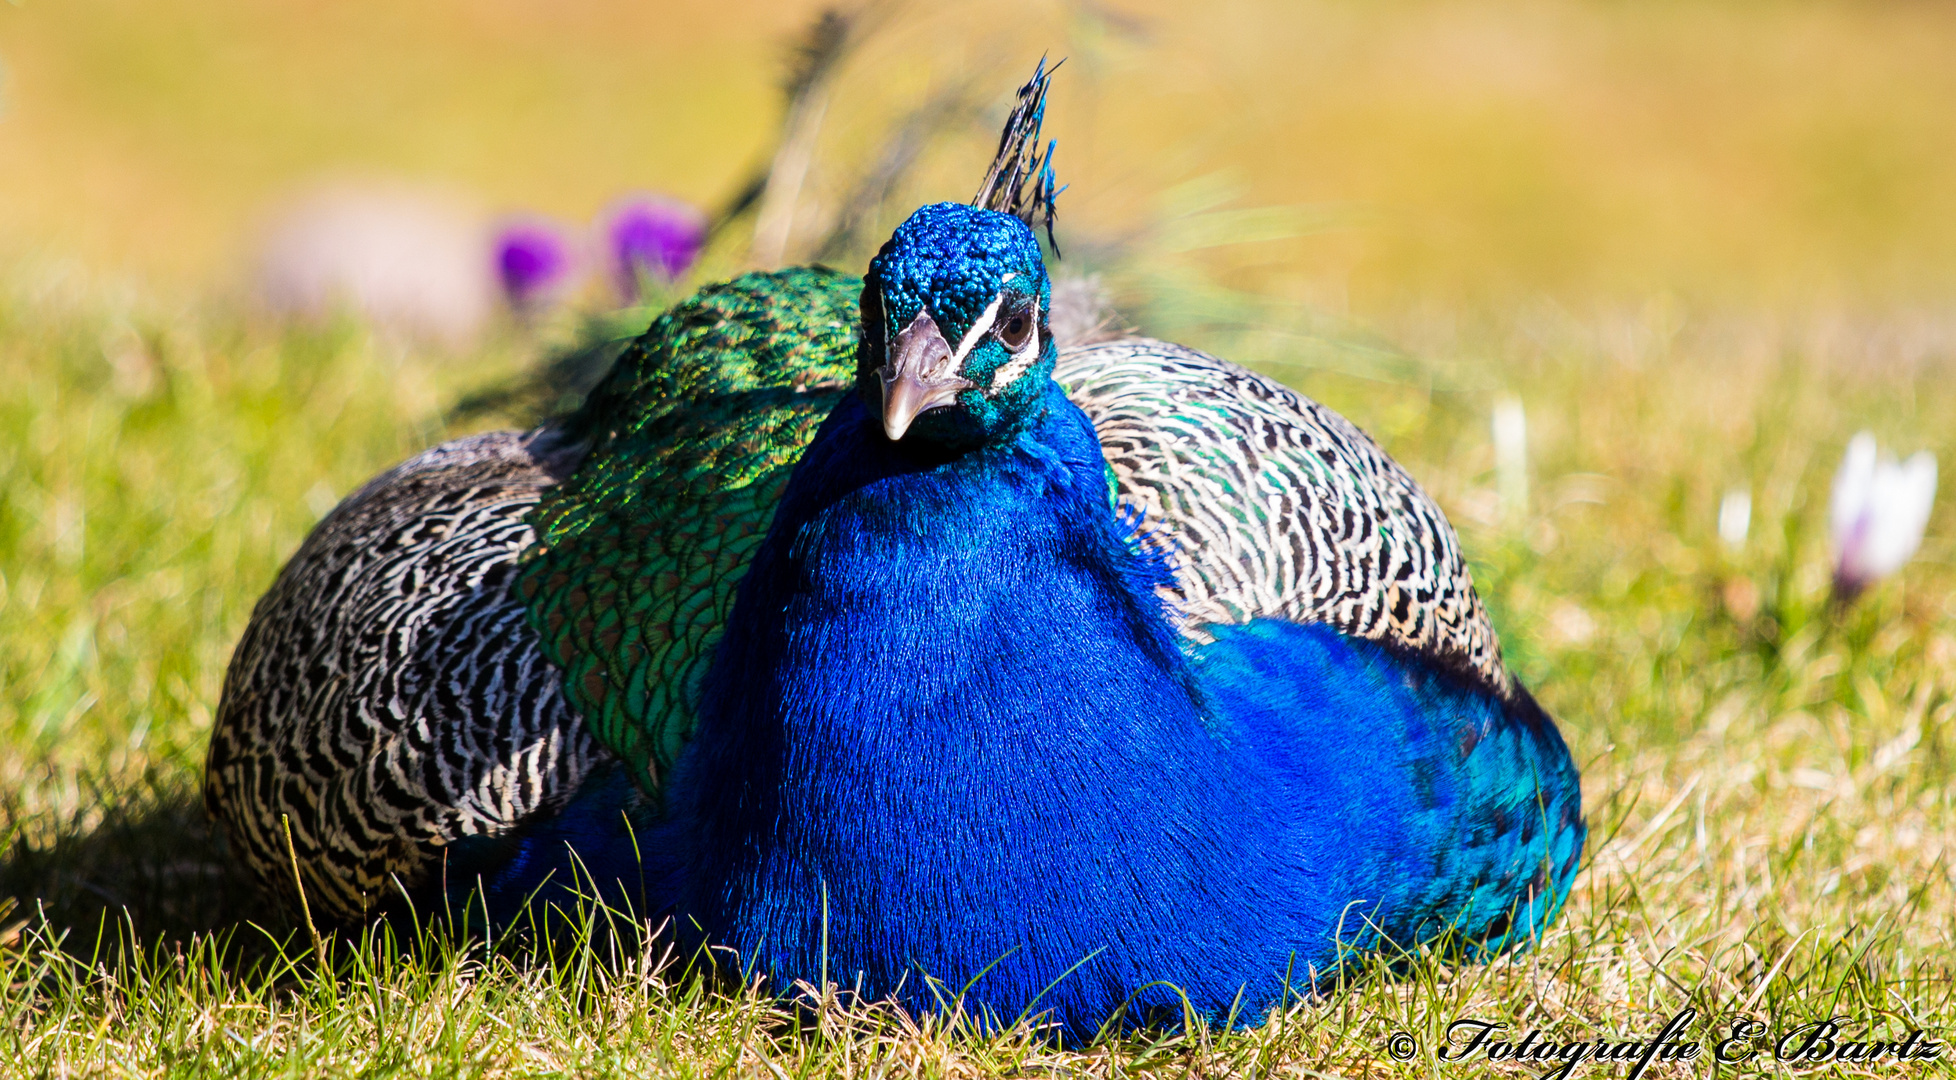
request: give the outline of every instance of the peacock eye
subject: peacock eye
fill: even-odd
[[[1030,311],[1022,309],[1011,313],[1000,321],[996,333],[997,338],[1009,351],[1016,352],[1024,346],[1031,334],[1033,327],[1033,320]]]

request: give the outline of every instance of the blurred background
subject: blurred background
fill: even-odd
[[[1171,213],[1273,206],[1312,208],[1316,217],[1261,222],[1252,232],[1283,234],[1206,260],[1233,285],[1363,318],[1538,299],[1577,305],[1639,303],[1654,294],[1754,306],[1942,304],[1956,287],[1956,8],[1936,3],[1550,0],[1238,0],[1198,5],[1139,0],[1006,0],[981,4],[883,4],[866,10],[870,29],[836,71],[812,157],[803,225],[844,192],[899,123],[935,95],[963,91],[992,112],[945,126],[891,203],[970,197],[1000,104],[1041,53],[1068,58],[1051,106],[1068,234],[1112,242]],[[650,188],[716,208],[775,150],[782,121],[780,86],[817,8],[808,2],[420,0],[410,4],[14,0],[0,12],[0,252],[65,260],[178,296],[241,285],[269,214],[322,178],[414,183],[482,214],[526,209],[586,222],[622,192]],[[800,233],[790,259],[820,238]]]

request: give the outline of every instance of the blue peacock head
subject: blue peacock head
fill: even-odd
[[[1052,166],[1053,142],[1039,145],[1046,93],[1052,74],[1042,58],[1031,81],[1021,88],[989,170],[972,204],[941,203],[924,207],[900,225],[869,266],[862,296],[862,343],[858,361],[858,388],[892,442],[909,438],[955,451],[1003,439],[1040,414],[1058,354],[1049,330],[1051,287],[1032,224],[1042,216],[1050,243],[1057,189]]]
[[[890,440],[914,439],[953,450],[1003,439],[1038,414],[1057,356],[1047,324],[1052,291],[1035,234],[1021,219],[1007,214],[953,202],[922,207],[900,226],[869,266],[862,297],[863,344],[858,366],[858,385]]]

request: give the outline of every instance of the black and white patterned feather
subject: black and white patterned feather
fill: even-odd
[[[524,517],[541,490],[567,475],[582,449],[542,432],[484,434],[435,447],[373,480],[320,522],[257,606],[228,670],[207,764],[206,800],[233,848],[272,891],[291,899],[295,857],[312,911],[335,920],[360,916],[401,886],[418,886],[438,869],[442,847],[468,836],[498,836],[560,806],[603,753],[571,709],[509,589],[518,554],[535,539]]]
[[[1054,376],[1094,423],[1122,499],[1142,511],[1146,530],[1169,547],[1180,589],[1171,597],[1187,637],[1205,641],[1204,623],[1240,624],[1261,616],[1329,624],[1351,635],[1411,648],[1471,673],[1503,698],[1511,692],[1494,630],[1476,593],[1455,536],[1438,506],[1376,443],[1343,417],[1255,372],[1188,348],[1155,340],[1127,338],[1064,351]]]

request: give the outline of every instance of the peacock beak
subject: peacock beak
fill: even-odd
[[[927,311],[921,311],[904,330],[899,333],[878,373],[882,384],[883,425],[887,437],[893,442],[901,439],[917,416],[932,408],[953,403],[958,393],[976,385],[958,374],[955,356],[944,335]]]

